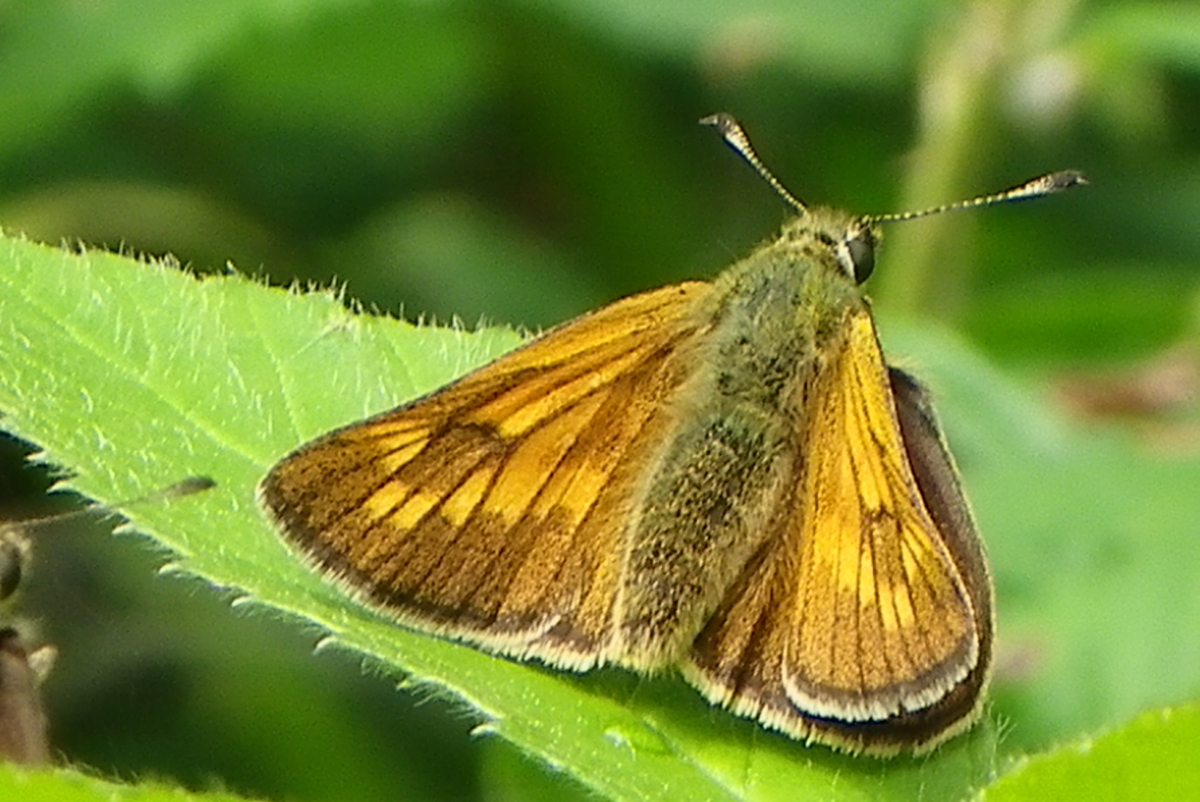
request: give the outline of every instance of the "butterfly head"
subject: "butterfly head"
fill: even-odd
[[[781,246],[828,264],[838,273],[848,279],[857,287],[869,278],[875,268],[875,252],[881,236],[876,226],[868,219],[846,213],[836,209],[814,207],[805,211],[785,224],[780,240]]]

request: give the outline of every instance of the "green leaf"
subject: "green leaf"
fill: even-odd
[[[1121,802],[1140,799],[1200,799],[1200,766],[1197,762],[1197,749],[1200,744],[1200,706],[1194,705],[1147,712],[1123,727],[1096,737],[1083,740],[1025,760],[990,787],[982,797],[990,802],[1037,799],[1045,801],[1086,799],[1090,802]]]
[[[219,791],[196,793],[188,792],[156,782],[143,782],[136,785],[123,785],[106,781],[70,769],[36,770],[24,769],[0,762],[0,799],[28,802],[246,802],[248,798]]]
[[[467,702],[483,724],[475,731],[495,734],[611,799],[793,799],[816,794],[829,799],[957,799],[989,778],[995,763],[996,733],[990,722],[921,759],[858,759],[802,745],[712,708],[676,677],[641,679],[622,671],[600,671],[581,677],[498,659],[470,648],[406,631],[355,604],[301,565],[277,538],[254,503],[254,485],[276,459],[316,435],[430,390],[520,341],[511,331],[436,329],[349,312],[334,293],[288,293],[235,276],[197,279],[172,268],[102,253],[74,254],[8,239],[0,249],[0,424],[44,449],[46,460],[71,472],[70,486],[103,501],[133,498],[192,474],[210,474],[220,486],[199,496],[129,509],[131,523],[173,554],[169,570],[229,589],[238,604],[268,607],[318,625],[326,648],[353,650],[414,685]]]

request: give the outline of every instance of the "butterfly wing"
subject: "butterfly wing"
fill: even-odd
[[[709,698],[797,737],[813,737],[857,751],[889,753],[906,746],[932,745],[971,723],[990,657],[991,601],[983,555],[949,458],[920,387],[903,373],[887,371],[866,309],[851,316],[844,345],[817,375],[807,397],[801,466],[793,481],[794,493],[772,523],[773,531],[694,644],[685,672]]]
[[[260,486],[260,500],[293,545],[352,594],[415,627],[466,640],[503,653],[581,669],[604,661],[620,567],[618,556],[644,445],[656,442],[655,427],[662,427],[661,402],[685,377],[690,345],[703,320],[692,313],[711,285],[693,281],[628,298],[565,325],[439,391],[400,408],[334,432],[298,449],[275,466]]]

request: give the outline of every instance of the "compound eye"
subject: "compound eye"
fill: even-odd
[[[875,265],[875,237],[868,228],[861,228],[852,232],[843,243],[845,251],[844,256],[849,263],[846,267],[856,283],[862,284],[872,273]]]

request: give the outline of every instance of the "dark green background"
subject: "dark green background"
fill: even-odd
[[[772,170],[801,198],[864,212],[896,211],[999,189],[1053,168],[1081,168],[1093,186],[1057,198],[891,228],[872,291],[882,314],[944,320],[1042,395],[1064,371],[1135,362],[1192,336],[1200,274],[1200,10],[1188,4],[1011,2],[648,2],[631,0],[536,2],[131,1],[23,0],[0,8],[0,226],[36,239],[174,256],[198,272],[233,268],[278,282],[345,282],[348,296],[391,313],[547,326],[636,290],[712,274],[773,230],[786,214],[778,200],[696,119],[722,109],[741,118]],[[236,790],[310,800],[469,796],[516,765],[465,737],[473,719],[445,703],[399,694],[346,659],[310,657],[311,641],[287,626],[231,615],[219,597],[191,584],[153,578],[154,559],[93,532],[64,528],[38,539],[38,560],[20,608],[62,652],[47,691],[57,745],[69,758],[121,776],[166,775],[196,787],[224,783]],[[33,511],[45,475],[20,466],[21,448],[6,445],[0,499],[15,516]],[[1170,428],[1172,452],[1189,444]]]

